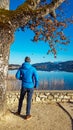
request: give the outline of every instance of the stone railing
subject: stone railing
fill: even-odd
[[[59,102],[73,102],[73,91],[64,91],[66,90],[62,91],[58,91],[54,90],[55,91],[45,90],[38,90],[34,91],[34,92],[32,100],[33,103],[44,103],[42,102],[46,103]],[[14,91],[10,91],[12,92],[7,92],[7,102],[8,106],[10,104],[13,104],[11,105],[18,103],[18,100],[20,96],[20,92]],[[26,102],[26,98],[25,96],[24,102]]]

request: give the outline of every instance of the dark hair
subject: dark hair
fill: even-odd
[[[30,57],[26,56],[25,58],[25,62],[31,62],[31,61]]]

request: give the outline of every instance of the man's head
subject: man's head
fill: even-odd
[[[30,64],[31,60],[30,57],[26,56],[25,58],[25,62],[29,62]]]

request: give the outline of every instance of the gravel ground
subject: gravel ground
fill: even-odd
[[[26,120],[24,119],[25,111],[26,107],[25,109],[25,105],[23,105],[22,112],[20,117],[15,115],[9,111],[7,112],[5,116],[3,116],[0,120],[0,130],[72,130],[72,126],[71,121],[68,115],[55,103],[51,104],[47,103],[34,103],[36,104],[32,104],[32,107],[31,112],[32,118],[30,120]],[[12,110],[10,111],[14,112],[18,109],[15,107],[10,109]]]

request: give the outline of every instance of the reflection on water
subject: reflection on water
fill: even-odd
[[[57,72],[53,71],[51,72],[39,71],[39,76],[40,86],[40,90],[42,87],[42,89],[57,90],[73,90],[73,73],[65,72],[55,71]]]
[[[51,90],[73,90],[73,73],[66,72],[62,72],[56,71],[57,72],[54,71],[50,72],[42,71],[38,71],[39,79],[39,89],[42,90],[40,89]],[[16,80],[11,80],[13,81],[9,80],[8,82],[12,82],[12,84],[10,83],[11,84],[7,86],[12,86],[11,89],[12,87],[14,91],[15,88],[15,90],[20,89],[21,84],[20,81]],[[15,69],[14,71],[9,71],[9,74],[15,74],[16,73]]]
[[[52,81],[46,80],[45,80],[41,81],[43,80],[39,81],[40,83],[40,89],[46,89],[53,90],[60,89],[58,90],[62,89],[63,91],[64,85],[64,80],[58,80],[54,79],[56,80],[50,80]]]

